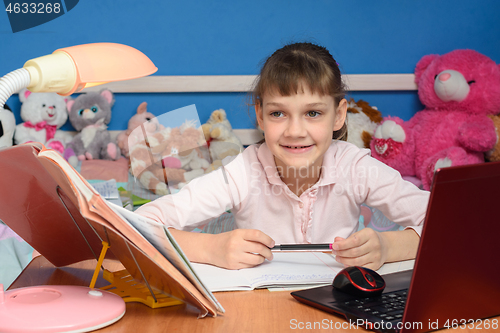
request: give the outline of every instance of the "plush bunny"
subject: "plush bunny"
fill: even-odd
[[[68,145],[68,146],[63,156],[74,166],[78,161],[96,159],[116,160],[121,157],[119,148],[111,139],[110,133],[107,130],[107,125],[111,119],[111,108],[114,102],[114,97],[111,91],[105,89],[100,92],[92,92],[81,94],[74,100],[68,101],[67,106],[69,114],[69,119],[74,128],[79,132]]]
[[[144,132],[152,134],[164,129],[164,126],[159,123],[155,115],[147,111],[147,102],[142,102],[137,109],[137,113],[130,118],[128,124],[128,128],[124,131],[119,134],[117,138],[117,143],[121,151],[122,155],[129,158],[129,139],[133,141],[133,137],[130,137],[131,133],[139,126],[144,126]]]
[[[388,117],[376,130],[371,146],[373,156],[398,170],[404,176],[415,176],[421,180],[424,189],[430,189],[433,175],[436,169],[444,167],[478,163],[484,162],[484,154],[493,149],[498,139],[493,121],[488,116],[500,113],[500,66],[488,57],[473,50],[455,50],[444,55],[426,55],[416,64],[415,76],[420,100],[425,105],[425,109],[418,112],[406,123],[400,119]]]
[[[65,124],[68,118],[66,111],[66,104],[69,99],[61,96],[55,93],[32,93],[26,89],[22,89],[19,93],[19,98],[22,103],[20,115],[24,122],[17,125],[14,135],[14,139],[15,145],[32,141],[39,142],[50,148],[56,150],[62,154],[64,152],[65,144],[71,140],[71,134],[57,129]]]

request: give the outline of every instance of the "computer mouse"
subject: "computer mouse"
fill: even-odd
[[[386,284],[383,278],[376,272],[367,268],[356,266],[351,266],[345,268],[338,273],[334,279],[332,284],[335,289],[352,295],[371,297],[380,295],[384,289]]]

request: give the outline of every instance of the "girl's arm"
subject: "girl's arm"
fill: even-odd
[[[197,233],[178,230],[171,228],[169,230],[180,246],[190,261],[194,262],[205,263],[229,269],[238,269],[252,267],[261,264],[265,259],[272,260],[273,256],[270,248],[274,246],[274,241],[268,236],[262,232],[254,229],[239,229],[219,234],[213,234]]]
[[[245,152],[226,165],[224,169],[220,168],[192,181],[175,194],[164,196],[139,208],[136,212],[137,213],[169,226],[172,234],[190,261],[210,264],[231,269],[251,267],[262,263],[265,259],[272,260],[272,254],[268,247],[274,246],[274,240],[259,230],[239,229],[219,234],[206,234],[194,233],[184,230],[204,222],[208,219],[218,216],[228,209],[238,210],[249,191],[248,169],[251,163],[245,159]]]
[[[353,234],[347,238],[336,237],[332,246],[339,262],[348,266],[356,265],[376,269],[380,268],[385,262],[390,262],[413,259],[415,258],[427,207],[429,192],[420,190],[412,184],[403,180],[398,172],[386,165],[370,157],[362,154],[353,159],[352,185],[354,184],[356,203],[360,205],[364,202],[369,206],[377,208],[389,219],[405,227],[405,230],[397,231],[378,232],[370,228],[365,228]]]
[[[429,192],[420,190],[412,184],[403,180],[397,171],[379,161],[368,156],[366,151],[359,151],[350,159],[345,160],[350,164],[340,166],[351,169],[350,178],[353,190],[353,197],[357,205],[365,203],[369,206],[379,209],[387,218],[406,228],[404,231],[378,232],[370,228],[365,228],[353,234],[347,238],[336,237],[332,247],[337,257],[337,261],[348,266],[364,266],[374,269],[378,269],[386,262],[406,260],[415,258],[429,198]]]

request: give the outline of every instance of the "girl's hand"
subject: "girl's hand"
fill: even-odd
[[[215,235],[215,242],[209,252],[208,262],[217,266],[229,269],[238,269],[252,267],[261,264],[265,259],[270,260],[274,259],[270,248],[275,245],[274,240],[264,233],[258,230],[252,229],[237,229],[235,230]]]
[[[387,257],[387,245],[382,233],[379,233],[369,228],[364,228],[345,239],[340,237],[336,237],[332,246],[334,255],[336,255],[336,260],[340,263],[346,266],[363,266],[375,270],[379,269],[386,261]]]

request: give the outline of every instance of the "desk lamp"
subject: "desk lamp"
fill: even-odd
[[[58,49],[51,54],[27,61],[24,66],[0,78],[0,109],[10,96],[21,89],[26,88],[33,92],[55,92],[66,97],[85,88],[113,81],[132,79],[149,75],[157,71],[155,65],[141,52],[129,46],[111,43],[94,43]],[[109,292],[81,286],[39,286],[16,289],[4,292],[0,283],[0,332],[86,332],[110,325],[120,319],[125,314],[125,302],[118,296]]]

